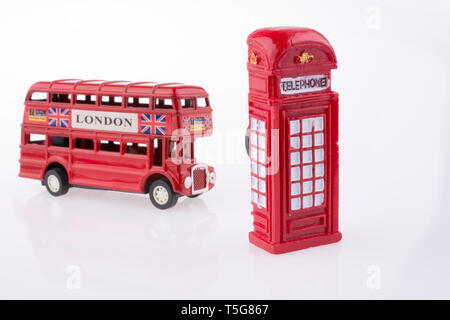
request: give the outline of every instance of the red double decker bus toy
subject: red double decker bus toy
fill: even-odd
[[[19,176],[41,180],[51,195],[58,196],[65,194],[71,186],[77,186],[142,193],[148,193],[153,204],[160,209],[166,209],[175,205],[179,196],[195,197],[211,189],[215,183],[215,173],[213,167],[197,162],[194,156],[194,143],[197,137],[212,135],[212,111],[207,93],[202,87],[173,83],[135,82],[66,79],[48,82],[39,82],[32,85],[26,96],[21,138],[20,171]]]
[[[331,70],[337,67],[336,57],[333,49],[327,40],[319,33],[311,29],[291,27],[258,29],[248,36],[249,108],[249,152],[251,160],[251,187],[253,226],[253,231],[249,233],[250,242],[272,253],[282,253],[340,241],[342,236],[338,229],[338,93],[331,91]]]

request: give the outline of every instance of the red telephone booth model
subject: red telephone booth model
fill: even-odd
[[[310,29],[293,27],[259,29],[249,35],[247,42],[248,46],[249,96],[249,126],[251,170],[251,190],[253,225],[253,231],[249,233],[250,242],[272,253],[282,253],[340,241],[342,236],[338,229],[338,93],[331,91],[330,78],[331,70],[337,67],[336,57],[333,49],[327,40],[319,33]]]

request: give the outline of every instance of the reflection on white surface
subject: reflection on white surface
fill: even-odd
[[[64,283],[67,277],[66,269],[71,266],[79,266],[82,279],[81,284],[93,288],[104,285],[118,287],[124,290],[148,290],[149,294],[184,287],[194,291],[206,286],[217,277],[218,267],[218,257],[216,253],[203,246],[215,224],[215,214],[210,212],[201,198],[181,200],[173,210],[159,211],[152,206],[147,196],[114,192],[71,188],[67,198],[52,198],[44,190],[26,202],[20,214],[29,232],[30,240],[43,272],[53,281]],[[188,259],[191,254],[196,259]]]
[[[3,245],[9,265],[3,266],[2,271],[9,277],[0,278],[9,289],[1,294],[16,297],[71,298],[197,298],[238,298],[280,298],[339,297],[341,243],[324,247],[281,255],[272,255],[248,243],[248,234],[251,223],[249,196],[245,191],[250,189],[250,185],[240,184],[233,189],[228,187],[249,171],[248,166],[225,166],[216,168],[222,182],[214,191],[194,199],[182,198],[176,206],[166,211],[159,211],[152,206],[147,196],[116,192],[71,188],[66,196],[57,198],[51,197],[38,182],[20,179],[12,183],[13,189],[23,191],[23,195],[11,190],[12,215],[5,216],[5,225],[13,226],[14,232],[0,237],[14,241],[14,246]]]

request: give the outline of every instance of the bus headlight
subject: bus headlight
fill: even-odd
[[[185,178],[184,182],[184,186],[187,190],[188,189],[192,186],[192,178],[188,176],[188,177]]]
[[[209,178],[209,183],[214,184],[216,180],[216,176],[215,172],[211,172]]]

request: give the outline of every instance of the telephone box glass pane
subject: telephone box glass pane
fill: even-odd
[[[300,180],[300,167],[295,167],[291,168],[291,181],[296,181]]]
[[[312,154],[311,150],[307,150],[309,151],[303,151],[303,163],[311,163],[312,161]]]
[[[259,176],[263,178],[266,177],[266,169],[264,165],[260,165],[259,164],[258,169]]]
[[[301,190],[300,183],[292,183],[291,186],[291,193],[292,197],[294,195],[299,195]]]
[[[301,208],[301,202],[300,197],[295,197],[297,198],[292,198],[291,201],[291,209],[293,210],[297,210]]]
[[[297,120],[293,121],[290,121],[290,134],[292,135],[296,134],[300,132],[300,122]]]
[[[307,148],[312,147],[312,136],[310,135],[303,135],[302,140],[302,146],[303,148]]]
[[[322,146],[324,143],[324,138],[323,133],[319,133],[314,135],[314,145],[317,146]]]
[[[318,191],[323,191],[324,189],[324,179],[316,179],[315,184],[315,190]]]
[[[291,155],[291,165],[296,165],[300,163],[300,153],[298,152],[292,152]]]
[[[311,193],[313,190],[313,186],[312,181],[307,181],[303,182],[303,192],[304,194]]]
[[[317,206],[322,204],[324,199],[324,197],[323,193],[318,193],[320,194],[316,194],[315,197],[315,201],[314,205]]]
[[[291,148],[295,149],[299,149],[300,147],[300,138],[298,137],[291,137],[290,140],[290,144]]]
[[[312,207],[312,202],[313,200],[312,195],[308,195],[303,197],[303,208],[307,208]]]

